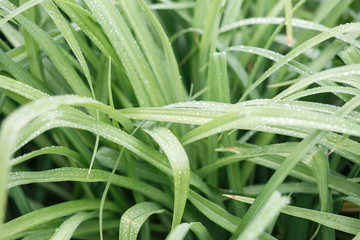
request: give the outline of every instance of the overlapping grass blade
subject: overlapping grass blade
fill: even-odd
[[[10,161],[10,165],[13,166],[17,165],[37,156],[49,154],[55,154],[64,156],[75,160],[79,164],[81,164],[81,155],[75,151],[72,150],[61,146],[53,146],[51,147],[47,147],[37,150],[35,150],[29,153],[15,158]]]
[[[96,216],[96,212],[89,213],[87,212],[78,212],[66,220],[56,231],[51,237],[50,239],[53,240],[67,240],[71,239],[73,234],[78,226],[83,222],[87,220]]]
[[[27,30],[27,31],[37,42],[39,44],[49,57],[60,72],[74,92],[81,96],[85,96],[90,97],[91,93],[77,73],[75,69],[64,55],[61,50],[61,49],[50,36],[46,33],[34,23],[30,21],[25,17],[20,14],[14,18]],[[15,10],[15,6],[8,1],[3,1],[0,6],[9,12]]]
[[[287,176],[290,172],[306,153],[325,136],[326,132],[327,131],[315,130],[308,135],[298,144],[296,148],[284,161],[278,170],[275,172],[259,195],[254,203],[247,212],[240,224],[232,236],[233,239],[236,239],[243,231],[246,227],[248,223],[252,220],[258,211],[259,207],[263,206],[267,199],[276,189]],[[358,96],[353,98],[337,111],[334,115],[341,116],[345,116],[359,105],[360,96]]]
[[[248,240],[256,239],[265,229],[279,214],[281,210],[285,206],[290,203],[290,199],[287,197],[282,197],[279,192],[275,191],[270,197],[264,206],[258,211],[256,216],[252,222],[248,225],[238,238],[239,239],[250,239]]]
[[[185,207],[187,198],[188,196],[190,180],[190,170],[189,161],[186,153],[182,146],[178,140],[168,129],[160,127],[150,123],[143,124],[144,131],[148,133],[159,145],[168,157],[172,169],[174,181],[174,211],[173,215],[172,230],[179,224],[180,224]]]
[[[155,28],[161,40],[165,54],[167,66],[168,78],[169,83],[163,82],[160,83],[160,86],[165,85],[169,85],[164,91],[163,89],[164,94],[169,95],[169,92],[174,93],[172,97],[170,94],[169,98],[171,102],[180,102],[185,100],[183,87],[180,76],[177,62],[169,40],[164,30],[155,16],[149,9],[146,4],[143,0],[139,0],[141,5],[147,14]]]
[[[122,63],[132,85],[140,106],[163,106],[166,102],[163,94],[160,90],[158,83],[155,79],[153,74],[130,30],[121,16],[110,1],[90,0],[84,0],[101,26],[109,39]]]
[[[63,203],[56,204],[51,206],[39,209],[19,217],[6,223],[2,227],[2,234],[0,237],[0,239],[5,239],[10,238],[15,235],[21,232],[32,228],[48,221],[83,211],[88,211],[95,210],[99,208],[100,201],[95,199],[87,199],[85,200],[78,200],[70,201]],[[113,203],[109,202],[105,204],[105,209],[117,212],[118,211],[117,206]]]
[[[133,206],[129,209],[122,215],[120,223],[119,238],[121,240],[136,240],[139,231],[142,225],[147,219],[150,215],[162,213],[165,210],[157,204],[152,202],[143,202]]]
[[[360,23],[352,23],[345,25],[336,27],[324,32],[319,34],[311,39],[308,40],[297,47],[285,56],[286,58],[281,60],[276,63],[257,79],[245,92],[241,98],[240,101],[244,100],[250,92],[263,82],[267,78],[285,64],[301,54],[308,49],[330,38],[343,33],[357,31],[360,29]],[[359,47],[360,44],[354,43],[355,46]]]
[[[307,219],[332,228],[335,229],[352,234],[358,233],[358,228],[360,221],[357,219],[336,214],[328,213],[314,210],[303,208],[291,206],[284,206],[281,211],[281,212],[289,215]],[[241,196],[228,195],[233,199],[251,204],[255,201],[253,200],[255,199]]]
[[[199,222],[193,222],[189,223],[183,223],[174,228],[168,235],[166,238],[166,240],[178,240],[184,239],[186,235],[190,229],[195,233],[198,239],[203,240],[208,239],[212,239],[208,233],[205,227]]]

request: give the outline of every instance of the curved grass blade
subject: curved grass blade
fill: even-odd
[[[56,204],[49,207],[42,208],[21,216],[2,225],[0,239],[3,240],[10,238],[15,235],[29,229],[52,220],[55,219],[82,211],[86,211],[95,210],[99,208],[100,200],[92,199],[88,199],[84,200],[78,200],[70,201],[63,203]],[[117,206],[113,203],[108,202],[105,206],[105,209],[113,211],[118,212]]]
[[[187,133],[180,139],[183,144],[188,144],[211,135],[225,131],[235,129],[247,129],[264,130],[273,127],[275,128],[280,127],[296,127],[308,129],[319,129],[344,133],[344,131],[356,136],[360,135],[360,129],[356,123],[348,120],[348,119],[335,116],[312,112],[302,111],[290,109],[273,108],[270,106],[266,107],[258,107],[244,108],[240,110],[224,114],[203,125],[202,125]],[[261,129],[261,125],[266,127]],[[340,121],[342,127],[340,127]],[[338,121],[335,125],[334,123]]]
[[[253,219],[259,208],[265,204],[266,200],[276,189],[285,179],[290,172],[307,152],[324,137],[327,132],[319,130],[315,130],[308,135],[298,144],[296,148],[284,161],[278,170],[275,172],[257,198],[257,199],[247,212],[244,217],[242,221],[232,236],[232,239],[236,239],[243,231],[248,223]],[[345,116],[359,105],[360,96],[358,96],[353,98],[338,110],[334,115],[337,116]]]
[[[89,177],[90,178],[86,178],[87,173],[87,169],[83,168],[73,168],[68,167],[64,168],[61,168],[43,171],[33,172],[16,172],[10,173],[8,187],[10,188],[16,186],[34,183],[43,182],[61,182],[65,181],[88,182],[107,182],[109,178],[111,173],[106,171],[94,169]],[[115,175],[113,178],[112,183],[117,186],[129,189],[140,193],[160,203],[169,208],[173,207],[172,206],[172,199],[166,194],[154,187],[143,182],[119,175]],[[97,201],[99,208],[100,204],[100,201],[101,200]],[[106,203],[105,208],[106,210]]]
[[[21,14],[20,14],[14,18],[19,22],[21,26],[25,28],[29,34],[33,37],[46,53],[52,61],[72,89],[75,93],[81,96],[85,96],[90,97],[91,93],[82,80],[76,72],[76,71],[69,61],[62,52],[60,48],[52,38],[38,26],[34,23],[30,21]],[[0,5],[5,11],[11,12],[17,8],[8,1],[1,1]]]
[[[355,88],[350,87],[332,86],[326,86],[324,87],[318,87],[305,90],[291,94],[286,97],[283,98],[286,100],[294,100],[302,98],[308,96],[325,93],[339,93],[350,94],[355,96],[360,94],[360,90]]]
[[[30,0],[20,6],[10,13],[0,20],[0,26],[7,22],[19,14],[20,14],[28,9],[37,5],[44,1],[45,0]]]
[[[161,89],[155,79],[153,74],[137,44],[130,30],[124,20],[116,9],[111,3],[110,1],[92,0],[86,0],[84,1],[93,13],[94,16],[102,27],[109,39],[122,63],[132,85],[140,106],[161,106],[166,103],[163,94],[160,90]]]
[[[271,67],[254,82],[245,92],[241,98],[240,101],[244,100],[250,92],[263,82],[267,78],[276,71],[284,65],[293,59],[301,54],[308,49],[330,38],[343,33],[359,31],[360,29],[360,23],[352,23],[336,27],[322,33],[321,33],[314,37],[308,40],[294,49],[289,53],[285,57],[285,58],[277,62]],[[360,47],[360,45],[356,44],[357,47]]]
[[[155,203],[151,202],[143,202],[133,206],[124,213],[121,218],[120,225],[119,236],[119,240],[136,240],[139,231],[142,225],[147,219],[150,215],[162,213],[164,210],[162,207]]]
[[[328,160],[325,154],[318,149],[313,153],[311,154],[309,158],[304,160],[303,162],[305,162],[309,166],[312,171],[317,183],[319,190],[319,195],[321,207],[321,211],[328,211],[328,201],[329,203],[328,194],[328,170],[329,172]]]
[[[177,62],[169,40],[165,32],[160,23],[143,0],[138,0],[150,19],[156,30],[162,43],[166,58],[167,67],[169,78],[170,85],[166,91],[173,93],[170,97],[171,97],[171,102],[180,102],[185,100],[184,89],[181,80]]]
[[[210,9],[205,22],[204,28],[199,47],[198,67],[197,72],[198,70],[197,76],[199,77],[198,81],[194,82],[195,91],[199,91],[207,85],[207,79],[206,74],[208,72],[203,70],[209,63],[210,56],[215,52],[216,48],[215,44],[218,33],[218,30],[220,26],[220,22],[223,8],[224,8],[225,2],[224,0],[214,0],[211,4]]]
[[[276,219],[280,212],[283,207],[290,203],[290,199],[287,197],[282,197],[278,191],[274,191],[268,200],[257,213],[252,222],[248,224],[245,229],[237,239],[237,240],[246,239],[252,240],[257,238],[266,228],[270,223]]]
[[[82,161],[79,159],[82,159],[82,156],[78,153],[77,152],[67,148],[60,146],[52,146],[50,147],[45,147],[41,149],[37,150],[35,150],[29,153],[15,158],[10,161],[10,163],[11,167],[24,162],[30,159],[41,155],[50,154],[55,154],[64,156],[70,158],[75,159],[80,165]]]
[[[97,216],[96,212],[89,213],[85,212],[79,212],[67,219],[56,231],[49,239],[52,240],[69,240],[71,239],[73,234],[79,225],[83,222],[89,219]]]
[[[355,77],[354,80],[351,76],[360,75],[360,71],[359,70],[360,64],[351,64],[353,65],[348,65],[334,68],[317,73],[314,74],[294,84],[273,98],[275,100],[281,99],[286,97],[294,93],[299,90],[308,86],[313,83],[323,80],[333,81],[345,83],[353,86],[359,89],[360,87],[359,81]]]
[[[103,137],[109,140],[117,143],[135,153],[166,174],[171,176],[172,172],[168,165],[164,156],[142,143],[142,142],[120,130],[101,122],[97,122],[87,115],[79,111],[70,108],[65,110],[57,110],[54,112],[50,112],[42,116],[40,120],[35,124],[35,128],[28,133],[22,133],[21,139],[25,139],[19,143],[17,147],[18,148],[43,132],[52,128],[59,127],[73,127],[87,130],[96,134],[98,133]],[[33,99],[39,98],[44,96],[41,92],[11,79],[9,78],[5,78],[1,81],[3,77],[0,77],[0,84],[3,83],[3,87]],[[190,179],[190,183],[195,186],[210,197],[212,193],[204,182],[194,174],[191,174]],[[43,101],[47,108],[51,107]],[[10,81],[10,87],[6,80]],[[0,164],[4,164],[5,162],[0,161]],[[88,100],[93,103],[95,100]],[[6,168],[2,168],[1,170],[6,170]],[[85,101],[86,97],[82,99]],[[20,91],[21,88],[24,92]],[[15,88],[10,88],[11,86]]]
[[[190,180],[190,169],[189,162],[188,158],[184,149],[178,140],[168,129],[161,127],[155,125],[151,123],[145,123],[143,126],[144,131],[148,133],[159,145],[163,150],[167,156],[169,160],[172,169],[174,181],[174,211],[173,215],[172,230],[179,224],[180,224],[185,207],[187,198],[188,196]]]
[[[82,52],[78,43],[74,35],[73,34],[71,29],[66,20],[55,5],[52,0],[44,0],[43,4],[42,5],[48,13],[49,15],[55,23],[60,31],[72,50],[80,64],[86,78],[93,97],[95,100],[95,95],[92,83],[90,71]]]
[[[193,222],[189,223],[183,223],[177,226],[170,232],[166,238],[166,240],[180,240],[184,239],[186,235],[190,229],[196,234],[197,238],[198,239],[203,240],[207,240],[212,239],[204,226],[199,222]]]
[[[283,213],[296,217],[307,219],[318,223],[325,226],[341,231],[352,234],[357,234],[359,230],[360,220],[353,218],[336,214],[323,212],[309,209],[291,206],[284,206],[281,211]],[[224,195],[235,200],[251,204],[255,201],[253,198],[231,195]]]

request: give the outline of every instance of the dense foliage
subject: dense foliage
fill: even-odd
[[[0,143],[0,239],[245,239],[360,239],[360,142],[360,49],[360,2],[351,0],[185,0],[181,1],[159,0],[1,0],[0,5],[0,108],[1,120]]]

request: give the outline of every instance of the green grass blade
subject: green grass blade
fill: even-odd
[[[95,100],[95,95],[92,83],[90,71],[82,52],[74,35],[73,34],[71,29],[66,20],[52,1],[53,0],[45,0],[42,4],[57,26],[66,40],[72,50],[80,64],[84,74],[88,82],[88,84],[92,94],[92,96]]]
[[[128,27],[121,16],[116,10],[110,1],[90,0],[85,0],[85,2],[93,13],[95,17],[107,35],[123,65],[132,85],[140,106],[161,106],[165,104],[165,100],[150,68],[145,60],[143,55],[139,48]]]
[[[80,158],[81,159],[82,158],[80,154],[75,151],[72,150],[61,146],[53,146],[51,147],[47,147],[37,150],[35,150],[29,153],[15,158],[10,161],[10,165],[13,166],[17,165],[37,156],[49,154],[55,154],[60,155],[71,158],[77,160],[77,162],[81,164]]]
[[[81,96],[86,96],[90,97],[91,95],[89,90],[83,82],[69,62],[61,51],[60,47],[56,44],[54,40],[40,28],[32,22],[20,14],[14,18],[28,31],[28,32],[38,43],[43,49],[67,81],[73,91]],[[2,7],[8,11],[11,11],[15,9],[14,5],[7,1],[3,1],[1,4]]]
[[[248,240],[256,239],[265,229],[278,215],[283,207],[291,202],[288,197],[282,197],[279,192],[275,191],[270,197],[264,206],[258,211],[256,216],[253,220],[245,229],[237,239],[250,239]]]
[[[133,206],[124,213],[121,218],[120,225],[119,235],[119,239],[124,240],[136,240],[139,231],[142,225],[150,216],[150,215],[162,213],[165,210],[162,207],[155,203],[151,202],[143,202]]]
[[[183,88],[177,62],[169,40],[164,30],[159,22],[155,16],[147,6],[143,0],[139,0],[140,4],[144,9],[150,19],[156,30],[162,43],[166,58],[167,67],[167,71],[169,76],[170,85],[165,92],[169,92],[176,93],[172,96],[170,96],[171,102],[180,102],[185,100],[184,90]]]
[[[187,198],[188,196],[190,180],[190,169],[189,162],[188,158],[184,149],[178,140],[168,129],[160,127],[150,123],[150,124],[145,123],[143,127],[144,131],[148,133],[159,145],[168,157],[173,172],[174,182],[174,211],[173,215],[172,230],[179,224],[180,224],[185,207]]]
[[[283,181],[287,176],[291,170],[312,147],[319,142],[322,137],[327,133],[324,131],[316,130],[311,133],[299,143],[295,150],[288,156],[278,170],[274,174],[270,179],[265,187],[259,195],[254,203],[247,212],[242,221],[231,238],[236,239],[243,231],[246,227],[247,223],[251,221],[258,210],[266,201],[266,200],[271,194]],[[341,108],[335,114],[341,116],[346,115],[359,105],[358,100],[360,97],[355,97],[348,102]]]
[[[67,240],[71,239],[73,234],[78,226],[83,222],[91,218],[96,217],[96,212],[89,213],[85,212],[78,212],[66,220],[56,231],[51,237],[50,239],[53,240]]]
[[[6,223],[2,227],[2,233],[0,239],[7,239],[12,237],[21,232],[32,228],[39,225],[58,218],[76,213],[82,211],[88,211],[95,210],[99,208],[100,201],[93,199],[87,199],[85,200],[79,200],[69,201],[64,203],[60,203],[52,206],[39,209],[19,217]],[[114,211],[118,211],[116,205],[112,203],[108,203],[105,205],[105,209]]]
[[[356,23],[352,23],[343,26],[339,26],[319,34],[311,39],[310,39],[294,49],[289,53],[285,56],[286,58],[279,61],[270,68],[255,81],[246,91],[243,95],[240,100],[244,100],[250,92],[262,83],[267,78],[281,67],[308,49],[330,38],[343,33],[357,31],[360,29],[360,24]],[[359,47],[357,43],[353,43],[358,47]]]
[[[358,227],[360,223],[360,220],[353,218],[345,216],[329,213],[314,210],[303,208],[291,206],[284,206],[281,211],[281,212],[289,215],[306,219],[313,221],[328,227],[352,234],[358,233]],[[226,195],[233,199],[251,204],[254,202],[254,198],[242,197],[243,196]]]
[[[23,4],[7,15],[7,16],[0,20],[0,26],[7,22],[16,16],[29,9],[30,8],[35,6],[39,4],[45,0],[30,0]]]
[[[205,69],[209,63],[210,57],[215,51],[215,44],[218,33],[218,29],[219,29],[222,10],[224,8],[225,2],[224,0],[214,0],[211,4],[210,9],[205,22],[203,35],[202,33],[199,49],[198,70],[199,80],[194,83],[195,91],[198,91],[205,87],[207,82],[206,71],[204,71],[204,67]]]
[[[99,170],[94,169],[89,177],[90,178],[86,178],[87,174],[87,169],[83,168],[60,168],[51,170],[34,172],[18,172],[10,173],[8,187],[10,188],[16,186],[33,183],[40,182],[59,182],[68,181],[91,182],[107,182],[110,176],[110,172]],[[167,195],[153,186],[146,184],[141,181],[118,175],[114,175],[112,182],[114,185],[122,187],[136,191],[160,203],[169,208],[173,207],[172,206],[172,199]],[[99,208],[100,204],[100,201],[101,200],[97,201]],[[105,207],[106,210],[106,204]]]
[[[317,149],[314,154],[313,152],[309,158],[310,159],[305,159],[303,162],[307,163],[311,169],[316,180],[319,190],[319,195],[321,207],[321,211],[328,211],[328,205],[329,201],[328,196],[329,192],[328,191],[328,177],[327,179],[329,169],[328,160],[324,153],[320,151],[322,150]]]

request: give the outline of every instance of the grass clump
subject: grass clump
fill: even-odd
[[[7,1],[0,1],[0,72],[0,108],[1,112],[0,151],[0,239],[267,239],[358,239],[360,235],[360,184],[360,124],[360,41],[359,4],[355,1],[324,1],[302,0],[297,1],[203,0],[167,1],[53,0]]]

